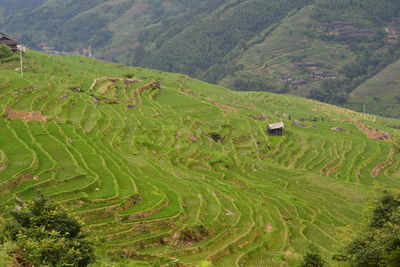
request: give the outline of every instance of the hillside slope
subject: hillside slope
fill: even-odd
[[[21,78],[15,70],[19,62],[0,64],[0,213],[4,215],[5,207],[13,204],[16,197],[25,200],[34,198],[38,190],[64,205],[74,214],[82,217],[93,234],[101,239],[104,262],[121,262],[121,266],[127,266],[129,260],[150,264],[162,258],[192,266],[207,258],[217,266],[295,266],[309,241],[314,242],[328,259],[362,223],[364,204],[375,195],[377,187],[400,189],[400,154],[392,150],[388,134],[397,131],[391,126],[398,126],[400,121],[382,118],[292,96],[250,92],[235,92],[181,75],[100,62],[81,57],[61,57],[30,51],[26,56],[25,78]],[[286,124],[284,137],[269,137],[265,130],[267,123],[282,121]]]
[[[359,110],[364,104],[371,105],[370,98],[353,99],[355,89],[400,58],[400,35],[396,28],[400,28],[400,3],[394,0],[354,0],[350,1],[320,0],[285,1],[271,0],[226,0],[180,1],[106,0],[84,1],[35,0],[26,5],[24,1],[0,0],[0,29],[16,35],[25,45],[54,52],[79,53],[126,64],[182,73],[237,90],[265,91],[281,93],[288,93]],[[393,103],[384,100],[367,110],[376,114],[388,116],[400,116],[393,112]],[[312,63],[312,67],[305,67],[303,63]],[[373,91],[383,91],[377,87],[373,87]]]
[[[394,39],[399,37],[391,34],[400,22],[389,15],[389,11],[386,15],[372,14],[372,6],[360,4],[356,6],[349,3],[340,4],[334,1],[327,0],[303,7],[302,9],[289,15],[273,28],[267,30],[252,40],[247,42],[247,48],[228,64],[235,66],[243,66],[240,70],[233,72],[218,81],[221,85],[242,90],[265,90],[282,93],[282,92],[307,97],[334,104],[343,105],[352,97],[352,92],[359,86],[391,64],[400,58],[399,48],[400,43]],[[388,1],[380,3],[381,7],[374,7],[380,11],[390,8],[395,12],[399,12],[399,5],[392,7]],[[391,116],[395,115],[387,110],[376,114]],[[385,90],[381,90],[378,86],[370,89],[384,94]],[[356,105],[345,105],[354,109]],[[378,112],[370,108],[369,112]]]
[[[222,79],[219,83],[227,87],[244,90],[261,89],[266,86],[270,91],[286,91],[292,94],[307,97],[312,88],[320,88],[322,81],[310,81],[310,74],[313,72],[338,73],[345,65],[354,61],[356,56],[349,48],[346,44],[343,44],[321,39],[320,36],[312,34],[312,30],[318,29],[318,21],[314,18],[315,14],[315,5],[310,5],[303,8],[298,12],[293,13],[283,20],[265,36],[265,33],[259,37],[262,41],[255,42],[231,63],[235,65],[242,65],[243,69]],[[281,81],[282,76],[288,76],[293,79],[300,79],[309,80],[308,84],[294,88],[288,87],[284,88],[286,84]],[[317,69],[309,70],[302,68],[297,68],[292,65],[296,62],[313,62],[317,65]]]
[[[354,90],[346,106],[355,110],[362,110],[365,108],[366,112],[371,113],[385,115],[389,114],[393,117],[400,117],[400,60],[399,60],[385,68],[381,72],[369,79]]]
[[[0,0],[0,6],[6,11],[2,17],[0,27],[19,36],[24,43],[38,48],[44,43],[62,51],[72,51],[78,48],[86,48],[91,44],[94,49],[96,56],[109,59],[120,60],[125,63],[150,66],[169,71],[179,71],[194,75],[199,75],[210,67],[220,62],[242,40],[247,40],[271,24],[277,22],[293,9],[300,8],[311,0],[292,1],[288,0],[282,1],[272,0],[268,1],[254,0],[236,1],[238,0],[199,1],[187,0],[183,1],[171,0],[167,1],[161,0],[154,1],[128,0],[117,1],[113,0],[77,1],[46,0],[24,9],[16,9],[8,0]]]

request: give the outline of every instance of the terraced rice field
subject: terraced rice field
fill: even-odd
[[[74,214],[83,218],[92,234],[98,237],[102,245],[99,249],[128,265],[127,261],[134,260],[149,264],[160,258],[172,258],[184,266],[194,266],[203,260],[209,260],[216,266],[296,266],[308,242],[316,243],[327,259],[361,226],[365,203],[375,195],[378,187],[400,188],[400,155],[392,151],[390,140],[369,139],[355,124],[343,121],[360,122],[380,131],[392,133],[400,122],[360,113],[296,97],[263,93],[233,92],[223,88],[198,81],[186,76],[104,63],[78,57],[59,57],[30,51],[26,56],[26,76],[20,79],[12,62],[1,66],[0,79],[0,212],[4,214],[7,206],[14,205],[16,197],[26,200],[34,198],[39,190],[62,204]],[[40,111],[45,121],[30,121],[6,118],[9,111]],[[267,123],[282,121],[286,124],[284,137],[269,137],[265,130]],[[300,120],[305,127],[292,125],[293,120]]]

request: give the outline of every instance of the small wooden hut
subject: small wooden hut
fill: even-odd
[[[8,46],[11,50],[15,52],[17,51],[17,47],[19,43],[15,38],[0,32],[0,45],[4,45]]]
[[[269,124],[267,129],[270,136],[283,136],[284,127],[284,123],[283,122],[279,122],[277,123]]]

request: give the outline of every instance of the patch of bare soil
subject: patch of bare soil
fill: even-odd
[[[239,112],[239,109],[232,107],[216,102],[212,102],[213,105],[223,109],[224,110],[234,112]]]
[[[182,92],[188,95],[196,97],[200,97],[200,95],[193,91],[184,89],[181,89]]]
[[[294,126],[298,126],[304,128],[308,128],[306,125],[297,120],[293,121],[292,124]]]
[[[164,201],[160,206],[154,209],[147,212],[146,212],[139,214],[131,215],[126,217],[122,217],[117,220],[119,221],[135,220],[145,218],[153,215],[157,213],[169,205],[169,201]]]
[[[267,118],[268,118],[268,116],[264,114],[261,114],[257,115],[250,115],[249,117],[254,119],[255,120],[259,120],[257,121],[263,120]]]
[[[193,133],[188,137],[188,140],[193,143],[197,141],[197,139]]]
[[[182,229],[177,230],[172,236],[163,239],[164,242],[176,247],[179,246],[183,246],[192,245],[201,241],[205,239],[204,238],[210,234],[210,233],[205,227],[201,225],[202,226],[187,226]]]
[[[372,170],[371,175],[373,178],[377,178],[382,170],[393,164],[393,158],[395,154],[394,150],[392,150],[389,152],[388,159],[384,162],[382,162],[382,163],[378,165]]]
[[[10,108],[8,108],[6,118],[14,120],[17,119],[21,119],[27,122],[32,121],[48,122],[47,121],[47,119],[42,115],[41,111],[22,111],[14,110]]]
[[[384,132],[377,129],[374,129],[370,127],[359,121],[345,120],[347,121],[341,121],[341,123],[348,123],[356,125],[359,130],[366,134],[369,139],[380,140],[388,140],[391,138],[389,133]]]
[[[138,88],[134,91],[132,93],[132,101],[135,105],[137,102],[137,100],[142,92],[148,89],[161,89],[161,86],[159,82],[155,80],[153,80],[153,81]]]
[[[340,132],[352,133],[351,132],[343,128],[339,127],[332,127],[330,130]]]

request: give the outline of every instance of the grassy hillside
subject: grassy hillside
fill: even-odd
[[[140,0],[102,0],[86,1],[36,0],[27,6],[21,1],[0,0],[0,29],[16,35],[25,44],[34,48],[53,48],[58,51],[80,51],[87,54],[90,45],[95,57],[124,64],[182,73],[213,83],[238,90],[261,91],[288,93],[359,110],[359,106],[365,104],[371,105],[371,98],[354,101],[352,92],[389,65],[400,59],[400,43],[394,35],[388,45],[389,29],[400,26],[400,22],[394,18],[400,17],[400,3],[395,0],[356,0],[348,1],[324,0],[319,1],[311,0],[268,0],[212,0],[197,1],[193,0],[144,1]],[[389,116],[400,116],[392,112],[393,106],[391,101],[382,100],[378,108],[368,110],[374,114]],[[300,85],[282,82],[281,77],[288,75],[293,80],[305,82]],[[314,68],[294,67],[293,63],[314,63]],[[313,72],[321,73],[326,78],[316,79],[311,76]],[[345,27],[333,22],[351,23]]]
[[[353,92],[349,101],[346,105],[350,108],[362,111],[365,105],[366,112],[384,115],[389,115],[393,117],[400,117],[400,82],[399,78],[400,64],[400,60],[387,67],[381,72],[362,84]]]
[[[16,196],[25,201],[34,198],[39,190],[84,219],[90,232],[102,242],[98,249],[104,263],[119,262],[121,266],[134,266],[135,260],[145,266],[163,259],[193,267],[203,260],[212,261],[215,266],[296,266],[308,242],[316,243],[327,259],[361,227],[366,202],[377,194],[376,188],[400,188],[400,155],[393,150],[385,132],[393,133],[400,121],[382,118],[292,96],[257,92],[236,92],[196,80],[184,75],[104,63],[80,57],[61,57],[30,51],[26,56],[25,77],[21,78],[16,70],[18,62],[0,64],[0,211],[3,216],[7,206],[14,205]],[[282,121],[286,124],[284,137],[269,137],[265,130],[267,123]]]

